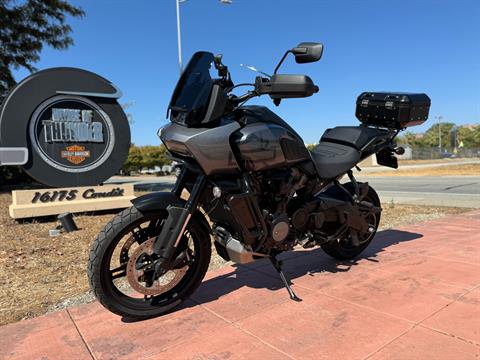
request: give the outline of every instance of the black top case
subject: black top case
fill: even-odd
[[[365,125],[373,126],[392,129],[403,129],[410,126],[419,125],[423,123],[427,120],[431,102],[429,97],[425,94],[421,93],[402,93],[380,92],[364,92],[357,98],[356,107],[356,117]]]

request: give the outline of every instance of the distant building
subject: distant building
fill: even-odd
[[[461,125],[461,127],[466,128],[470,130],[474,130],[476,128],[480,126],[480,124],[464,124],[466,125]]]

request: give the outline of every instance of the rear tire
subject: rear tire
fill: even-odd
[[[195,253],[193,262],[179,282],[172,288],[164,293],[150,297],[138,296],[133,296],[127,291],[121,290],[115,283],[112,276],[111,261],[114,257],[114,252],[123,238],[146,222],[156,221],[160,224],[168,215],[166,211],[160,211],[156,213],[142,214],[135,207],[131,207],[118,214],[104,227],[95,240],[92,246],[88,263],[88,275],[90,286],[97,299],[105,308],[118,315],[137,320],[163,315],[179,305],[185,300],[197,289],[204,277],[209,265],[211,254],[211,247],[209,234],[200,220],[194,215],[189,222],[186,229],[193,243]],[[149,233],[146,237],[151,238],[154,234]],[[139,242],[143,243],[146,239]]]
[[[370,224],[374,227],[374,231],[370,234],[368,234],[367,238],[362,241],[359,246],[353,246],[349,240],[349,235],[343,238],[321,245],[323,251],[332,257],[338,260],[349,260],[354,258],[361,254],[366,249],[373,239],[377,231],[380,221],[381,213],[374,215],[374,224]],[[378,195],[374,189],[369,186],[368,192],[363,201],[368,201],[377,207],[381,207],[381,204]],[[354,187],[352,183],[348,183],[343,185],[350,193],[354,194]]]

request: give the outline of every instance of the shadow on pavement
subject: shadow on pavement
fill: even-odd
[[[282,254],[280,258],[284,261],[283,270],[294,285],[296,279],[306,275],[312,276],[316,273],[327,273],[347,272],[361,260],[365,260],[381,263],[381,259],[376,256],[392,245],[415,240],[424,236],[421,234],[398,230],[379,231],[373,241],[361,255],[351,261],[338,261],[326,255],[320,247],[313,250],[299,250]],[[274,291],[278,290],[285,291],[285,298],[289,297],[278,275],[267,258],[249,264],[243,265],[232,264],[232,271],[204,281],[192,296],[191,300],[172,310],[173,313],[178,310],[211,302],[216,300],[223,296],[245,287],[256,289],[268,289]],[[135,321],[127,318],[122,318],[123,323]]]

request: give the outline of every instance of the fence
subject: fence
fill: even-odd
[[[455,151],[451,150],[450,151],[442,149],[441,153],[438,148],[412,148],[411,155],[410,159],[419,160],[435,159],[448,158],[480,158],[480,148],[460,148]]]

